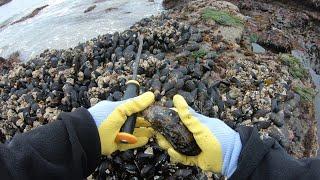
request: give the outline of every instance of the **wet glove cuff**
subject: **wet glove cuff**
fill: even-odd
[[[218,119],[214,118],[210,118],[197,113],[193,110],[190,107],[190,110],[193,114],[202,124],[206,125],[218,140],[221,145],[221,147],[223,155],[223,161],[222,165],[221,174],[225,176],[230,177],[235,171],[237,169],[238,159],[240,155],[242,147],[242,145],[239,133],[227,126],[225,123]]]
[[[230,142],[226,142],[230,144],[230,148],[227,149],[224,153],[224,160],[223,165],[222,174],[230,178],[237,168],[238,162],[239,157],[241,152],[242,146],[242,145],[239,133],[236,132],[236,133],[232,139],[229,139]]]
[[[88,109],[88,110],[93,118],[98,128],[105,119],[106,121],[107,116],[113,112],[116,107],[122,102],[118,101],[120,102],[102,101],[97,104]]]

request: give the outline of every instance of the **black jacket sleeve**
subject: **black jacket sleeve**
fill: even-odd
[[[1,179],[55,179],[83,179],[90,175],[95,169],[99,159],[100,153],[100,141],[97,128],[89,112],[85,108],[80,108],[75,111],[70,113],[61,113],[56,121],[33,130],[26,133],[20,134],[15,136],[9,144],[0,144],[0,175]]]
[[[320,159],[310,159],[298,160],[294,158],[287,154],[283,148],[273,139],[269,139],[261,140],[259,136],[258,132],[255,128],[247,127],[242,127],[238,129],[240,135],[243,146],[242,151],[240,155],[238,163],[238,167],[230,179],[239,180],[287,180],[296,179],[303,180],[320,179]]]

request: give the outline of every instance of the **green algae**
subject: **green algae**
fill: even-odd
[[[254,33],[255,34],[252,34],[249,36],[251,44],[252,43],[257,43],[259,39],[259,35],[258,35]]]
[[[308,88],[299,86],[295,86],[294,88],[293,86],[293,91],[300,95],[300,97],[304,100],[309,102],[313,102],[314,99],[317,93],[316,92],[313,88]]]
[[[206,8],[202,13],[202,18],[206,20],[213,20],[222,25],[231,26],[243,26],[244,22],[239,18],[234,16],[227,12],[223,11],[215,10],[210,8]]]
[[[204,49],[200,49],[200,50],[192,52],[192,57],[196,59],[199,58],[203,58],[207,53]]]
[[[306,69],[302,66],[299,60],[293,56],[289,54],[281,54],[280,57],[281,62],[288,67],[289,72],[296,80],[297,78],[302,79],[306,77],[307,77],[308,73]]]

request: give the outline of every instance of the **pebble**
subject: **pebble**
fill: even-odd
[[[279,102],[278,100],[274,98],[274,99],[271,100],[271,111],[275,113],[278,113],[280,111]]]
[[[191,41],[198,42],[196,43],[202,42],[202,35],[199,33],[195,33],[197,34],[192,34],[189,40]]]
[[[200,45],[199,44],[195,42],[192,42],[186,46],[186,50],[191,51],[196,51],[200,49]]]
[[[255,53],[259,53],[257,54],[261,53],[262,53],[262,54],[266,52],[266,50],[260,45],[256,43],[251,43],[252,49],[252,51]]]
[[[255,127],[256,126],[258,130],[263,129],[267,129],[271,124],[271,122],[267,120],[265,121],[259,121],[255,123]]]
[[[117,91],[113,93],[113,96],[112,96],[115,101],[121,101],[122,97],[122,93],[119,91]]]
[[[285,122],[284,120],[285,116],[283,111],[279,111],[278,113],[272,113],[270,114],[270,118],[275,125],[279,127],[282,127],[283,126]]]

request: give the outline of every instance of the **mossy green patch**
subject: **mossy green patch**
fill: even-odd
[[[302,66],[299,60],[293,56],[289,54],[281,54],[280,57],[281,62],[289,67],[289,72],[295,79],[299,78],[301,79],[306,77],[308,73],[306,69]]]
[[[251,44],[252,43],[257,43],[259,39],[259,35],[258,35],[254,33],[255,34],[252,34],[249,36]]]
[[[309,102],[313,102],[314,97],[315,99],[316,91],[312,88],[308,88],[299,86],[295,86],[294,88],[293,86],[293,91],[294,91],[301,96],[302,99]]]
[[[192,57],[197,59],[198,58],[203,58],[207,53],[204,49],[200,49],[200,50],[192,52]]]
[[[243,26],[244,22],[238,17],[236,17],[227,12],[223,11],[220,11],[209,8],[206,8],[202,13],[202,18],[206,20],[213,20],[222,25],[231,26]]]

